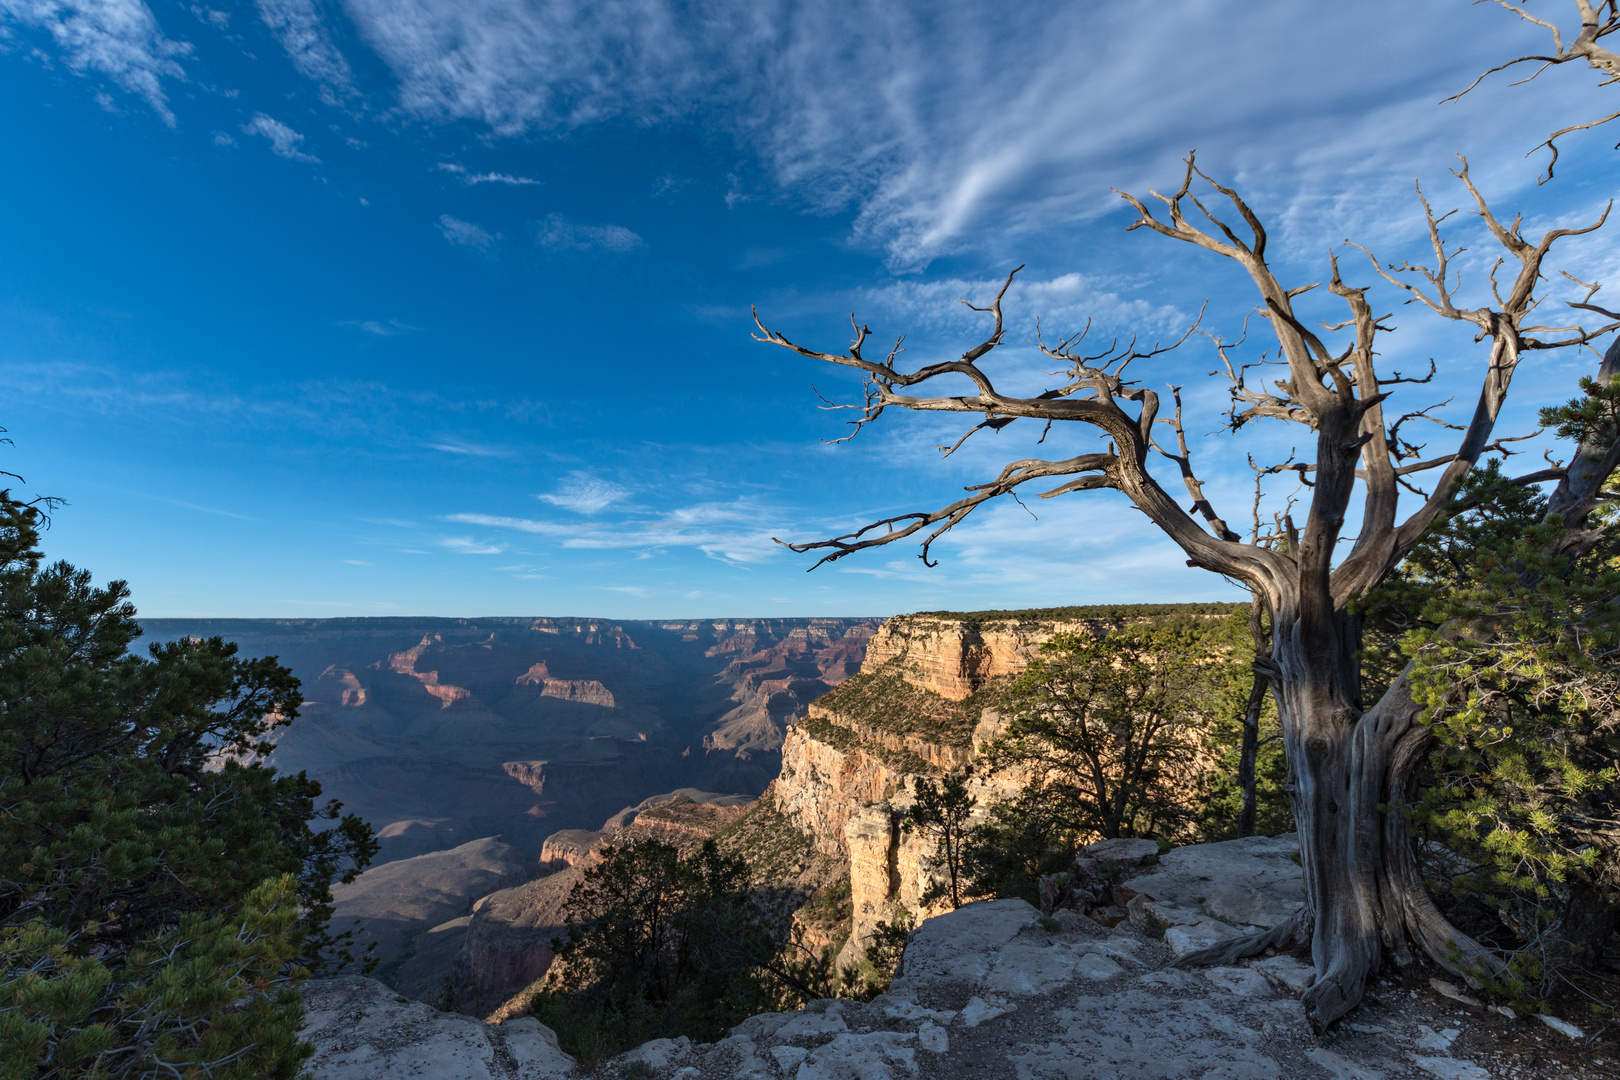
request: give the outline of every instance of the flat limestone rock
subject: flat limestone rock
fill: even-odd
[[[1146,973],[1139,981],[1142,985],[1180,991],[1198,991],[1203,989],[1197,976],[1186,970],[1168,968]]]
[[[995,993],[1013,996],[1030,996],[1045,993],[1072,980],[1082,959],[1098,962],[1102,957],[1084,956],[1072,947],[1040,940],[1035,935],[1024,935],[1014,939],[1001,948],[992,959],[989,971],[979,984],[983,989]]]
[[[1448,1053],[1451,1045],[1460,1034],[1460,1029],[1452,1028],[1443,1029],[1437,1032],[1426,1025],[1419,1025],[1420,1036],[1414,1043],[1417,1049],[1443,1054]]]
[[[327,980],[313,980],[302,985],[306,1016],[299,1035],[315,1045],[316,1053],[307,1066],[315,1080],[382,1080],[416,1077],[426,1080],[555,1080],[572,1075],[574,1059],[560,1050],[554,1033],[530,1017],[494,1027],[469,1016],[443,1012],[404,998],[374,979],[351,976]]]
[[[909,1033],[874,1032],[867,1034],[843,1034],[813,1050],[793,1074],[796,1080],[897,1080],[918,1076],[917,1051],[910,1045],[917,1037]]]
[[[1177,848],[1161,856],[1157,865],[1124,879],[1124,888],[1181,911],[1242,927],[1270,928],[1292,916],[1304,901],[1302,870],[1292,859],[1299,847],[1293,833],[1273,838],[1255,837]]]
[[[990,973],[995,953],[1025,930],[1039,925],[1040,912],[1024,900],[1015,898],[973,903],[924,922],[908,939],[899,976],[893,982],[891,991],[918,990],[928,986],[949,982],[976,984]]]
[[[1120,838],[1100,841],[1087,846],[1085,852],[1088,857],[1122,866],[1138,866],[1147,865],[1157,860],[1160,854],[1158,842],[1146,839]]]
[[[1284,1072],[1276,1061],[1256,1049],[1263,1040],[1261,1032],[1246,1025],[1208,999],[1163,997],[1149,990],[1135,988],[1080,998],[1074,1007],[1054,1012],[1059,1031],[1053,1040],[1024,1047],[1010,1057],[1020,1076],[1038,1080],[1115,1080],[1121,1077],[1202,1077],[1223,1080],[1281,1080]]]
[[[1245,997],[1271,997],[1274,993],[1272,986],[1262,973],[1249,968],[1235,967],[1215,967],[1203,970],[1204,977],[1218,987],[1231,993]]]
[[[1435,1057],[1414,1055],[1411,1060],[1419,1068],[1439,1080],[1491,1080],[1489,1073],[1483,1068],[1468,1061],[1446,1057]]]
[[[1119,964],[1103,955],[1089,954],[1082,957],[1076,968],[1078,974],[1089,980],[1102,981],[1113,978],[1124,973],[1125,969]]]
[[[1329,1072],[1335,1080],[1385,1080],[1384,1072],[1356,1063],[1335,1052],[1319,1047],[1314,1047],[1305,1050],[1305,1056],[1313,1062]]]
[[[795,1046],[774,1047],[770,1052],[772,1058],[784,1073],[790,1073],[798,1067],[809,1055],[808,1049]]]
[[[926,1008],[904,998],[892,999],[891,995],[885,994],[874,1000],[874,1004],[882,1006],[885,1018],[906,1021],[935,1021],[941,1024],[949,1024],[956,1015],[954,1011],[943,1011]]]
[[[806,1012],[794,1016],[778,1028],[770,1037],[772,1043],[785,1043],[803,1039],[845,1033],[849,1028],[838,1011],[829,1010],[825,1013]]]
[[[1280,955],[1251,963],[1251,969],[1259,972],[1276,986],[1296,996],[1302,995],[1310,986],[1314,980],[1315,974],[1314,968],[1288,956]]]
[[[1013,1012],[1016,1007],[1004,1001],[989,1001],[974,995],[958,1014],[958,1019],[963,1026],[970,1028],[1003,1015]]]
[[[616,1061],[627,1062],[641,1062],[653,1069],[660,1069],[690,1052],[692,1044],[688,1038],[683,1036],[675,1039],[663,1038],[650,1041],[620,1056]]]
[[[1186,924],[1171,925],[1165,930],[1164,939],[1174,955],[1180,957],[1212,946],[1223,940],[1240,935],[1239,931],[1223,923],[1205,918]]]
[[[1585,1037],[1583,1030],[1568,1022],[1546,1014],[1536,1014],[1536,1018],[1547,1026],[1572,1039],[1581,1039]]]

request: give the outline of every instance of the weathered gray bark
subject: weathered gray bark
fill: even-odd
[[[1599,228],[1550,231],[1534,244],[1495,217],[1463,168],[1457,174],[1516,275],[1500,286],[1494,307],[1458,308],[1451,293],[1448,251],[1425,201],[1436,266],[1374,270],[1442,318],[1470,323],[1488,343],[1474,414],[1452,453],[1424,460],[1399,434],[1404,417],[1388,421],[1382,408],[1399,376],[1381,379],[1373,364],[1383,326],[1360,289],[1344,284],[1334,259],[1329,290],[1348,307],[1348,343],[1331,350],[1295,316],[1294,298],[1316,287],[1284,288],[1266,262],[1266,230],[1238,193],[1203,176],[1190,157],[1180,190],[1160,200],[1167,218],[1161,221],[1135,196],[1123,195],[1139,214],[1133,225],[1207,250],[1240,264],[1256,287],[1288,376],[1267,389],[1248,386],[1222,340],[1212,337],[1232,379],[1232,427],[1265,417],[1299,423],[1315,434],[1315,460],[1266,468],[1313,474],[1305,523],[1279,514],[1274,532],[1263,532],[1258,518],[1247,542],[1217,514],[1194,470],[1183,428],[1180,389],[1172,386],[1173,414],[1161,416],[1159,394],[1123,377],[1126,366],[1167,351],[1129,347],[1088,357],[1076,349],[1083,334],[1042,350],[1068,368],[1068,382],[1033,398],[1003,394],[977,362],[1003,340],[1002,300],[1013,277],[984,311],[994,319],[991,335],[956,359],[905,372],[896,367],[899,343],[879,362],[862,355],[869,330],[857,324],[855,340],[843,355],[812,351],[759,324],[760,340],[864,373],[866,390],[852,422],[857,432],[890,407],[980,414],[984,419],[962,438],[1024,418],[1088,423],[1108,436],[1108,450],[1061,460],[1022,459],[940,511],[897,515],[836,538],[791,546],[796,551],[822,550],[822,563],[927,530],[921,552],[983,503],[1040,478],[1059,481],[1042,499],[1099,487],[1118,490],[1185,551],[1188,563],[1244,583],[1270,615],[1271,657],[1258,659],[1281,718],[1306,886],[1306,909],[1294,923],[1194,959],[1217,959],[1297,936],[1309,940],[1317,975],[1304,1003],[1312,1024],[1322,1030],[1354,1007],[1385,957],[1409,959],[1413,944],[1463,978],[1500,966],[1497,959],[1447,924],[1429,898],[1415,867],[1400,805],[1427,736],[1403,675],[1376,704],[1361,701],[1354,602],[1378,585],[1446,508],[1463,476],[1492,448],[1491,436],[1514,373],[1528,351],[1581,344],[1602,332],[1527,325],[1547,254],[1558,239]],[[1437,471],[1434,489],[1403,522],[1396,513],[1405,477]],[[1187,510],[1151,476],[1147,460],[1156,453],[1174,464],[1192,505]],[[970,394],[925,397],[905,391],[941,376],[963,376],[974,385]],[[1218,219],[1189,192],[1202,179],[1240,216],[1238,229]],[[1362,526],[1347,555],[1336,561],[1341,533],[1359,486]],[[1184,213],[1189,204],[1216,226],[1208,232],[1189,223]]]

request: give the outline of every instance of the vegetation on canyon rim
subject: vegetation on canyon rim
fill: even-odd
[[[560,1045],[588,1066],[652,1039],[682,1035],[713,1042],[742,1020],[763,1012],[796,1008],[811,999],[832,994],[830,956],[805,949],[787,927],[769,926],[753,896],[751,871],[740,857],[724,853],[712,838],[687,855],[667,843],[649,840],[614,846],[575,886],[564,909],[568,936],[553,943],[557,956],[533,1005],[534,1015],[558,1034]]]
[[[1620,457],[1620,344],[1569,403],[1542,416],[1568,447],[1568,463],[1514,478],[1485,456],[1506,450],[1494,431],[1515,370],[1533,352],[1582,346],[1620,326],[1620,317],[1584,300],[1573,307],[1609,320],[1593,327],[1536,325],[1553,246],[1576,229],[1527,239],[1493,212],[1462,166],[1457,175],[1514,276],[1480,308],[1463,307],[1447,267],[1456,254],[1425,202],[1434,265],[1372,268],[1437,317],[1477,328],[1485,356],[1475,414],[1450,452],[1429,456],[1401,434],[1424,410],[1386,417],[1389,387],[1415,380],[1381,376],[1374,361],[1389,325],[1331,261],[1328,291],[1348,309],[1341,349],[1306,328],[1301,310],[1313,285],[1285,286],[1268,263],[1265,226],[1239,193],[1204,175],[1190,156],[1180,186],[1156,212],[1132,195],[1133,225],[1237,262],[1257,289],[1286,379],[1254,386],[1233,344],[1205,330],[1232,381],[1231,429],[1271,419],[1310,430],[1313,460],[1259,466],[1253,532],[1235,531],[1206,498],[1184,434],[1179,389],[1162,417],[1160,395],[1123,376],[1164,349],[1083,354],[1078,337],[1040,347],[1071,373],[1064,385],[1033,399],[1000,394],[980,363],[1003,341],[1001,293],[987,309],[993,332],[956,361],[909,371],[862,356],[866,327],[846,354],[815,353],[761,326],[765,340],[866,376],[857,430],[892,407],[982,415],[966,435],[1027,419],[1091,424],[1109,437],[1107,452],[1016,462],[954,504],[811,545],[833,559],[927,531],[922,549],[987,501],[1043,478],[1058,483],[1042,497],[1103,488],[1123,492],[1198,565],[1247,584],[1257,607],[1194,631],[1168,621],[1052,641],[1004,700],[1012,723],[990,762],[1032,770],[1030,787],[968,829],[973,800],[957,775],[922,781],[907,824],[940,842],[952,904],[979,895],[1021,895],[1099,834],[1205,839],[1298,823],[1309,906],[1295,921],[1190,959],[1227,962],[1274,945],[1310,943],[1318,970],[1304,1007],[1320,1029],[1351,1011],[1383,961],[1416,952],[1522,1005],[1600,968],[1620,915],[1620,573],[1614,476]],[[298,683],[272,659],[244,660],[218,638],[127,654],[137,632],[122,583],[93,588],[88,574],[61,563],[41,569],[42,506],[0,492],[0,1077],[146,1075],[160,1068],[224,1077],[295,1076],[304,1060],[294,982],[345,946],[329,934],[332,880],[349,880],[376,852],[369,827],[319,799],[319,785],[266,766],[270,730],[298,715]],[[584,877],[539,1015],[587,1060],[666,1033],[712,1038],[744,1016],[833,992],[870,992],[761,913],[745,866],[712,844],[685,855],[663,844],[618,847]],[[1620,58],[1599,43],[1620,27],[1620,5],[1579,0],[1584,32],[1544,61],[1583,60],[1620,79]],[[1259,485],[1288,472],[1311,481],[1306,516],[1260,520]],[[1217,779],[1194,807],[1169,782],[1197,751],[1214,754]],[[867,959],[879,981],[897,956],[905,922],[886,923]],[[1193,504],[1188,512],[1147,472],[1154,453],[1172,464]],[[913,396],[906,389],[953,375],[975,384],[967,395]],[[1440,477],[1405,520],[1398,518],[1401,489],[1426,473]],[[1362,529],[1341,559],[1336,551],[1360,483]],[[971,739],[972,710],[952,708],[929,721]],[[1220,220],[1192,191],[1205,185],[1243,225]],[[213,763],[222,748],[248,762]]]
[[[318,809],[319,784],[256,763],[209,766],[217,749],[262,755],[269,731],[298,715],[298,682],[272,658],[243,660],[220,638],[153,647],[149,660],[126,651],[139,633],[123,582],[94,588],[89,573],[60,562],[42,569],[39,536],[45,500],[23,501],[0,491],[0,1078],[207,1075],[219,1078],[295,1077],[310,1050],[296,1036],[303,1009],[292,983],[346,946],[328,933],[333,878],[352,879],[377,849],[370,828],[332,803]]]
[[[1584,595],[1582,561],[1607,538],[1604,487],[1620,456],[1614,430],[1576,419],[1594,410],[1582,399],[1561,413],[1564,435],[1574,439],[1568,464],[1516,478],[1520,484],[1557,481],[1534,528],[1512,546],[1481,557],[1482,580],[1427,609],[1434,625],[1414,628],[1400,640],[1404,663],[1383,688],[1362,679],[1364,612],[1375,592],[1468,497],[1467,475],[1505,445],[1494,431],[1517,368],[1536,352],[1578,348],[1620,327],[1620,315],[1591,303],[1596,285],[1570,308],[1600,317],[1596,326],[1539,322],[1555,245],[1603,227],[1608,211],[1583,228],[1553,228],[1535,239],[1521,235],[1523,217],[1498,217],[1462,162],[1455,174],[1500,253],[1489,294],[1475,308],[1460,294],[1443,222],[1419,192],[1432,250],[1431,265],[1381,264],[1363,248],[1375,276],[1438,318],[1467,326],[1482,343],[1474,412],[1450,451],[1434,454],[1401,430],[1436,407],[1385,414],[1395,386],[1430,381],[1379,371],[1377,358],[1394,328],[1330,255],[1327,289],[1343,308],[1317,333],[1305,325],[1315,283],[1285,284],[1268,260],[1266,227],[1240,193],[1203,172],[1190,154],[1179,186],[1153,209],[1134,194],[1121,193],[1136,215],[1130,225],[1212,253],[1239,266],[1260,295],[1252,314],[1267,325],[1275,345],[1250,362],[1236,355],[1242,344],[1196,323],[1175,344],[1086,350],[1083,333],[1036,345],[1067,374],[1064,382],[1030,398],[999,390],[984,361],[1004,340],[1002,302],[1017,270],[984,308],[991,332],[956,359],[902,370],[899,343],[876,361],[863,353],[871,330],[856,322],[853,344],[840,354],[802,347],[757,319],[761,341],[862,374],[851,438],[892,408],[980,416],[946,454],[977,433],[1026,420],[1096,429],[1108,448],[1067,458],[1018,460],[939,511],[899,514],[831,539],[789,545],[826,562],[919,535],[925,564],[932,544],[983,504],[1036,481],[1053,483],[1042,499],[1101,488],[1119,491],[1198,566],[1245,585],[1267,616],[1271,635],[1254,657],[1280,716],[1308,901],[1298,917],[1270,931],[1207,950],[1193,962],[1229,962],[1285,943],[1310,943],[1317,976],[1303,998],[1306,1015],[1319,1031],[1353,1010],[1386,958],[1406,963],[1415,949],[1472,983],[1509,984],[1518,977],[1504,958],[1459,928],[1437,907],[1417,862],[1410,813],[1419,771],[1436,746],[1501,778],[1477,790],[1536,803],[1535,769],[1545,766],[1567,793],[1590,789],[1557,758],[1513,757],[1502,750],[1531,740],[1506,735],[1510,685],[1563,725],[1606,695],[1565,695],[1524,655],[1595,656],[1600,682],[1612,668],[1613,595]],[[1298,426],[1314,448],[1309,460],[1255,465],[1256,499],[1248,536],[1233,528],[1207,497],[1185,434],[1180,387],[1167,400],[1134,378],[1154,359],[1197,335],[1209,339],[1230,382],[1230,430],[1269,420]],[[1554,54],[1508,62],[1585,62],[1612,82],[1620,78],[1620,56],[1600,43],[1620,27],[1620,3],[1576,0],[1582,31],[1568,43],[1553,29]],[[1265,525],[1260,512],[1265,478],[1292,473],[1309,484],[1302,524],[1289,507]],[[1521,831],[1552,835],[1545,807],[1519,821],[1499,821],[1482,805],[1473,820],[1506,849]],[[1614,346],[1585,396],[1605,402],[1620,371],[1620,346]],[[1149,472],[1155,454],[1171,464],[1191,501],[1187,509]],[[1530,859],[1548,882],[1567,872],[1559,859]],[[1360,487],[1360,534],[1343,535]],[[1268,364],[1283,368],[1283,378],[1252,381]],[[1546,145],[1569,133],[1620,115],[1556,131]],[[1418,506],[1402,518],[1403,490]],[[1429,491],[1415,486],[1424,473],[1436,477]],[[1612,792],[1599,765],[1593,783]],[[1526,876],[1522,856],[1508,876]]]

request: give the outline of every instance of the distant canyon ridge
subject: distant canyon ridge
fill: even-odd
[[[606,818],[655,794],[682,788],[756,797],[779,772],[785,731],[811,701],[857,673],[881,618],[734,619],[639,621],[537,618],[143,619],[144,643],[219,636],[237,644],[244,656],[274,655],[300,678],[306,702],[297,720],[277,731],[273,762],[281,771],[303,771],[378,831],[382,863],[454,847],[496,835],[531,859],[539,858],[545,837],[566,829],[599,829]]]

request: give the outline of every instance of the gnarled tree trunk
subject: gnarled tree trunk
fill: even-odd
[[[1328,290],[1349,308],[1349,318],[1326,332],[1350,329],[1342,348],[1331,349],[1295,314],[1296,299],[1317,285],[1285,288],[1266,262],[1267,235],[1258,218],[1236,192],[1204,176],[1189,156],[1182,186],[1173,196],[1155,195],[1166,207],[1163,221],[1134,196],[1123,196],[1139,214],[1134,224],[1235,261],[1255,284],[1287,377],[1251,387],[1223,339],[1209,334],[1231,382],[1230,428],[1265,419],[1302,425],[1315,435],[1315,460],[1257,467],[1254,531],[1245,539],[1217,513],[1196,474],[1183,427],[1180,387],[1170,388],[1175,412],[1161,417],[1159,394],[1134,381],[1134,371],[1167,349],[1127,347],[1087,356],[1079,346],[1083,333],[1041,351],[1064,366],[1068,382],[1032,398],[1001,393],[978,361],[1003,341],[1002,303],[1013,275],[985,311],[995,319],[990,336],[955,359],[904,372],[896,366],[899,343],[880,362],[864,358],[865,326],[843,355],[811,351],[760,324],[761,340],[864,373],[866,390],[853,422],[857,432],[889,408],[980,414],[983,418],[947,454],[976,432],[1028,419],[1089,424],[1107,437],[1107,450],[1061,460],[1018,460],[956,502],[934,512],[901,514],[833,539],[790,545],[795,551],[823,550],[823,563],[928,531],[920,553],[929,566],[929,546],[983,503],[1037,480],[1059,480],[1042,499],[1103,487],[1120,491],[1182,550],[1189,563],[1243,583],[1271,616],[1270,656],[1256,658],[1278,708],[1287,754],[1290,794],[1300,835],[1306,902],[1301,914],[1283,926],[1182,959],[1182,963],[1222,962],[1296,939],[1309,940],[1317,974],[1304,1005],[1318,1030],[1351,1011],[1386,956],[1407,960],[1415,947],[1466,979],[1497,969],[1501,962],[1445,922],[1424,889],[1401,808],[1428,739],[1404,672],[1376,704],[1362,701],[1355,606],[1399,564],[1450,503],[1462,478],[1492,449],[1492,432],[1518,363],[1530,351],[1583,344],[1620,323],[1594,331],[1527,326],[1549,251],[1559,238],[1599,228],[1549,231],[1534,245],[1495,217],[1463,168],[1457,174],[1517,273],[1496,288],[1494,307],[1457,308],[1439,218],[1424,204],[1436,266],[1374,270],[1442,318],[1469,323],[1490,343],[1473,415],[1451,453],[1426,459],[1399,431],[1421,409],[1389,422],[1383,409],[1394,385],[1428,380],[1380,376],[1373,363],[1388,327],[1333,263]],[[1310,478],[1309,509],[1302,528],[1284,511],[1265,529],[1260,521],[1261,479],[1283,471]],[[1438,470],[1434,488],[1404,521],[1399,518],[1401,486],[1427,470]],[[1147,464],[1154,453],[1174,464],[1192,505],[1186,508],[1152,477]],[[1201,179],[1234,209],[1243,225],[1224,223],[1189,192]],[[908,390],[940,377],[971,382],[972,392],[928,396]],[[1359,487],[1361,528],[1347,554],[1336,556]],[[1207,233],[1185,217],[1189,204],[1216,226]],[[1563,477],[1558,469],[1525,480]]]

